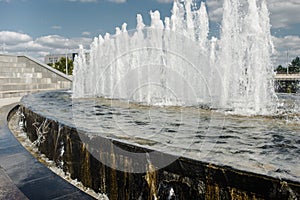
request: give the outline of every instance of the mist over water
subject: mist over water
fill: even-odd
[[[77,98],[96,97],[103,97],[127,100],[144,104],[164,106],[203,106],[215,109],[228,110],[235,114],[248,115],[266,115],[273,114],[277,108],[277,99],[274,89],[274,74],[271,63],[271,56],[273,49],[270,31],[269,13],[265,0],[258,1],[252,0],[243,1],[237,0],[225,0],[223,7],[223,19],[219,38],[209,38],[209,20],[205,3],[193,0],[174,1],[171,17],[166,17],[163,21],[158,11],[150,12],[151,24],[147,26],[143,23],[142,16],[138,14],[136,30],[127,31],[125,22],[120,29],[117,26],[115,35],[108,34],[94,38],[88,59],[85,54],[85,50],[81,47],[79,55],[76,60],[75,65],[73,88],[73,97]]]

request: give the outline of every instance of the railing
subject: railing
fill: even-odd
[[[276,74],[275,76],[275,80],[282,81],[286,81],[284,80],[289,81],[295,81],[299,80],[300,82],[300,75],[299,73],[297,74]]]

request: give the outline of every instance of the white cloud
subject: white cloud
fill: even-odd
[[[269,8],[271,13],[271,24],[272,24],[274,28],[288,28],[292,25],[295,24],[300,23],[300,11],[299,13],[300,7],[300,1],[298,0],[288,0],[284,1],[280,0],[269,0],[268,3]]]
[[[44,36],[36,39],[36,42],[42,45],[52,47],[57,47],[59,48],[64,47],[69,45],[69,39],[62,37],[58,35],[47,35],[49,36]]]
[[[275,66],[276,66],[280,64],[284,66],[286,66],[287,61],[288,63],[293,59],[298,56],[300,56],[300,45],[299,47],[300,41],[300,37],[298,36],[293,36],[289,35],[281,38],[273,37],[273,41],[276,49],[276,53],[274,55],[274,62]]]
[[[52,53],[65,53],[67,48],[69,52],[78,52],[78,46],[81,44],[88,48],[92,41],[92,38],[87,37],[71,38],[67,38],[57,35],[50,35],[44,36],[34,39],[26,34],[16,32],[6,31],[0,31],[0,51],[7,53],[16,54],[27,54],[37,58],[43,61],[45,55]],[[287,50],[289,55],[288,63],[297,56],[300,56],[300,36],[293,36],[289,35],[281,38],[273,37],[273,40],[276,50],[275,54],[273,56],[273,62],[274,66],[278,66],[280,64],[285,66],[287,62]],[[88,36],[88,32],[83,32],[83,36],[84,35]]]
[[[5,50],[11,53],[23,54],[29,52],[33,52],[37,53],[43,51],[48,51],[48,52],[52,49],[46,46],[43,46],[33,41],[30,41],[26,43],[23,43],[15,45],[7,46]]]
[[[157,2],[162,3],[170,3],[175,1],[173,0],[157,0]]]
[[[298,0],[284,0],[286,1],[278,0],[267,0],[267,4],[270,12],[270,20],[273,28],[290,28],[291,25],[298,24],[300,23],[300,1]],[[206,3],[208,7],[209,12],[210,20],[217,22],[221,22],[223,10],[223,6],[224,0],[208,0]],[[260,5],[261,0],[258,0],[258,5]]]
[[[99,1],[97,0],[68,0],[66,1],[73,2],[88,3],[96,3]],[[115,3],[124,3],[128,1],[126,0],[107,0],[107,1]]]
[[[90,32],[84,31],[86,32],[82,32],[82,36],[90,36],[92,34]]]
[[[29,41],[33,39],[29,36],[29,35],[21,33],[9,31],[0,31],[0,43],[5,43],[7,45],[12,45],[20,43],[28,42]]]
[[[78,45],[81,44],[85,46],[89,45],[92,40],[91,38],[70,38],[72,39],[61,37],[63,36],[55,35],[47,35],[49,36],[44,36],[36,39],[35,42],[43,46],[46,46],[51,48],[64,49],[68,48],[69,49],[74,49],[78,48]]]
[[[99,1],[97,0],[66,0],[70,2],[74,2],[89,3],[95,3]],[[123,3],[127,2],[127,0],[105,0],[113,3]],[[175,0],[156,0],[157,2],[162,3],[170,3],[174,1]],[[6,0],[8,1],[10,0]]]
[[[63,28],[62,27],[57,25],[53,25],[55,26],[50,27],[55,30],[59,30]]]
[[[223,10],[222,5],[223,7],[223,0],[210,0],[206,2],[207,8],[208,6],[208,11],[209,17],[211,21],[220,22],[222,18]]]
[[[34,39],[28,35],[16,32],[6,31],[2,31],[0,34],[0,53],[8,53],[13,54],[20,55],[26,54],[36,58],[42,61],[44,60],[44,56],[50,53],[65,53],[67,48],[69,52],[77,52],[80,44],[84,45],[85,48],[88,48],[92,41],[92,38],[85,37],[73,38],[67,38],[57,35],[50,35],[44,36]]]
[[[300,38],[299,36],[295,36],[289,35],[290,36],[286,36],[282,38],[275,38],[273,39],[275,44],[281,47],[281,48],[285,48],[296,49],[300,48],[299,43],[300,45]]]
[[[12,3],[13,1],[16,2],[16,0],[0,0],[0,3]],[[26,2],[28,0],[18,0],[22,2]]]
[[[300,24],[300,0],[284,0],[286,1],[278,0],[267,0],[267,5],[269,9],[270,13],[270,21],[273,29],[274,28],[288,29],[292,27],[290,26],[295,26],[296,24]],[[297,56],[300,56],[300,36],[293,36],[289,35],[281,38],[273,37],[273,41],[275,46],[276,51],[273,56],[273,62],[274,66],[280,65],[286,65],[286,63],[290,61]],[[223,6],[224,0],[208,0],[206,3],[208,8],[208,12],[211,20],[215,22],[221,23],[223,11]],[[257,0],[259,7],[261,0]],[[288,55],[289,58],[287,58],[287,53]]]

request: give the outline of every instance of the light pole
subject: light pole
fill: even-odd
[[[289,49],[287,49],[287,74],[289,74]]]
[[[5,42],[3,42],[2,45],[2,52],[4,55],[5,51]]]
[[[55,68],[54,55],[52,52],[52,67]],[[50,57],[51,59],[51,55],[50,53]]]
[[[67,48],[66,51],[66,75],[68,75],[68,59]]]

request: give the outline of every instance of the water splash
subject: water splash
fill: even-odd
[[[269,14],[264,0],[262,1],[260,9],[257,7],[256,0],[248,0],[248,7],[247,12],[241,12],[241,5],[239,1],[233,0],[224,0],[224,11],[220,44],[220,59],[218,62],[221,67],[221,72],[224,76],[223,86],[222,105],[232,107],[236,113],[242,113],[246,112],[250,114],[269,114],[275,111],[276,107],[276,96],[274,90],[273,80],[274,74],[271,64],[271,56],[273,45],[271,40],[269,20]]]
[[[269,14],[265,0],[261,0],[258,7],[256,0],[247,0],[247,8],[242,8],[240,0],[225,0],[223,8],[223,19],[220,39],[214,38],[209,39],[209,20],[205,3],[194,0],[187,0],[183,1],[174,1],[171,18],[166,17],[163,22],[158,11],[150,12],[151,22],[150,26],[145,26],[141,15],[137,15],[137,26],[135,31],[127,31],[127,23],[123,24],[122,28],[116,28],[116,34],[112,36],[107,33],[104,38],[100,35],[91,43],[90,58],[86,59],[85,51],[81,46],[79,55],[76,59],[73,86],[73,97],[78,98],[99,96],[104,97],[128,100],[153,105],[208,106],[212,108],[229,110],[236,114],[249,115],[272,114],[276,109],[276,96],[274,90],[273,79],[274,75],[271,64],[271,56],[273,47],[270,31]]]

